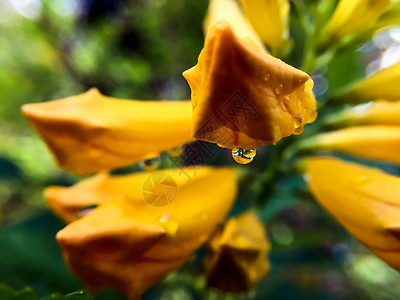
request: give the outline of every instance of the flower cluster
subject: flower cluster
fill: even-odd
[[[257,215],[259,206],[266,201],[263,196],[279,172],[288,172],[287,164],[300,157],[300,166],[311,192],[315,198],[338,222],[388,264],[399,269],[399,198],[397,191],[400,179],[376,169],[333,157],[301,157],[302,152],[336,151],[363,158],[400,164],[400,94],[397,82],[400,78],[400,62],[343,88],[320,104],[319,117],[308,134],[295,138],[289,136],[303,134],[304,126],[317,120],[317,100],[312,91],[315,83],[307,73],[318,69],[344,48],[369,38],[380,28],[398,23],[400,12],[399,5],[388,0],[340,0],[335,8],[332,1],[322,1],[316,6],[318,15],[331,17],[321,26],[310,26],[301,1],[293,1],[300,12],[298,18],[311,39],[305,48],[302,71],[282,61],[294,49],[290,39],[290,2],[286,0],[210,0],[204,24],[205,43],[196,65],[182,73],[191,88],[191,101],[155,101],[123,100],[104,96],[94,88],[82,94],[59,100],[25,105],[22,110],[51,150],[59,166],[78,175],[96,174],[70,187],[48,187],[44,194],[51,209],[69,225],[56,234],[68,266],[95,292],[113,287],[132,299],[138,298],[151,286],[187,262],[202,245],[208,241],[204,265],[207,285],[229,292],[240,292],[252,290],[270,268],[267,257],[270,248],[264,225]],[[217,144],[221,147],[230,149],[235,160],[243,164],[253,161],[258,147],[277,144],[284,137],[287,143],[280,142],[266,173],[254,179],[261,188],[261,201],[250,201],[244,212],[224,222],[235,201],[239,179],[250,174],[231,168],[181,166],[157,170],[158,164],[141,172],[124,175],[112,175],[111,170],[132,165],[156,157],[161,153],[198,140]],[[189,181],[183,173],[194,172]]]

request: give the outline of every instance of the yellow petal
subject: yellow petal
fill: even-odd
[[[400,63],[397,64],[382,70],[354,84],[349,91],[348,91],[343,95],[346,99],[351,98],[359,98],[365,100],[381,99],[392,100],[396,100],[400,99],[400,86],[398,83],[400,80]]]
[[[400,126],[400,101],[394,101],[379,100],[372,102],[358,105],[354,107],[349,107],[338,113],[332,114],[326,119],[327,123],[346,123],[357,124],[396,125]]]
[[[138,162],[148,155],[161,152],[191,141],[191,113],[189,101],[130,101],[112,98],[104,96],[96,89],[92,89],[85,93],[63,99],[48,102],[24,105],[22,110],[24,114],[32,123],[49,147],[61,167],[80,175],[129,165]]]
[[[385,161],[397,164],[400,164],[400,157],[399,153],[400,145],[400,126],[370,125],[372,126],[364,126],[352,127],[331,132],[320,134],[308,140],[304,140],[302,143],[301,148],[315,149],[334,150],[341,151],[349,154],[358,156],[369,159]]]
[[[262,40],[268,45],[275,48],[279,47],[288,38],[289,22],[288,18],[290,9],[290,4],[288,0],[241,0],[242,7],[248,19]]]
[[[400,22],[400,2],[398,1],[392,1],[391,5],[387,10],[379,19],[376,23],[373,28],[374,32],[382,28],[393,25],[398,25]]]
[[[200,247],[223,219],[230,208],[236,194],[236,178],[234,170],[226,168],[220,169],[205,168],[199,171],[190,182],[182,183],[178,170],[165,170],[149,174],[146,177],[154,179],[154,175],[162,172],[176,181],[175,198],[166,206],[152,206],[143,198],[142,191],[148,188],[145,176],[140,179],[128,176],[116,179],[118,182],[113,183],[111,178],[108,183],[118,185],[120,197],[110,198],[105,194],[107,201],[82,218],[71,223],[57,234],[57,239],[63,249],[65,258],[73,272],[78,275],[94,292],[110,287],[117,289],[131,299],[137,298],[148,288],[187,261],[195,250]],[[163,185],[165,178],[153,185],[155,194],[171,193],[171,186]],[[87,194],[94,198],[102,194],[95,190],[88,189]],[[133,179],[133,184],[128,180]]]
[[[275,143],[281,139],[294,133],[300,134],[304,125],[315,120],[316,116],[315,108],[316,104],[314,96],[312,92],[313,82],[307,74],[288,65],[281,61],[250,46],[243,40],[237,37],[228,22],[222,21],[212,27],[207,34],[204,48],[200,54],[198,64],[183,73],[191,88],[193,112],[193,136],[197,139],[220,144],[222,147],[250,149],[260,146]]]
[[[256,48],[261,51],[266,52],[265,46],[264,46],[262,41],[244,15],[239,7],[237,1],[233,0],[210,0],[209,5],[206,16],[204,22],[204,32],[207,37],[208,33],[214,25],[222,21],[228,23],[237,36],[238,38],[242,39],[249,45]]]
[[[80,212],[86,208],[101,204],[113,199],[122,194],[130,198],[140,198],[145,200],[153,206],[162,207],[167,205],[175,196],[174,190],[186,188],[189,182],[194,181],[204,180],[218,171],[211,168],[201,167],[184,167],[184,168],[135,173],[126,175],[112,175],[105,173],[100,173],[90,178],[81,181],[71,187],[53,186],[47,187],[44,194],[47,203],[54,213],[67,223],[74,221],[80,217]],[[152,193],[149,183],[154,185],[160,193]],[[170,186],[170,193],[163,193],[164,188]]]
[[[400,196],[399,192],[400,178],[385,173],[377,169],[326,157],[308,159],[306,163],[308,184],[312,193],[320,204],[343,226],[353,235],[363,243],[373,252],[391,266],[400,270],[400,242],[399,235],[400,213]]]
[[[209,247],[205,261],[205,266],[207,274],[207,281],[209,286],[215,287],[227,292],[241,292],[251,290],[269,270],[269,264],[265,257],[270,248],[263,225],[254,213],[250,212],[246,212],[238,217],[230,219],[226,224],[225,227],[215,234],[209,243]]]
[[[336,8],[332,17],[326,26],[325,39],[334,42],[338,41],[347,36],[355,33],[368,27],[373,25],[379,17],[389,6],[392,0],[340,0]]]

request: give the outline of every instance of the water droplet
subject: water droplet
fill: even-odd
[[[276,95],[278,95],[282,94],[283,90],[283,86],[282,84],[278,84],[275,88],[275,90],[274,90]]]
[[[256,155],[256,149],[244,150],[246,149],[239,148],[236,148],[232,149],[232,156],[236,162],[237,162],[240,164],[247,164],[251,162],[254,158]]]
[[[295,128],[294,133],[296,135],[300,135],[302,132],[303,134],[304,128],[303,126],[298,126],[300,127]]]
[[[184,146],[179,146],[177,147],[176,147],[169,151],[169,154],[174,157],[176,157],[181,156],[184,150]]]
[[[354,179],[354,183],[359,183],[357,184],[365,183],[369,181],[369,177],[365,175],[358,175],[360,176],[356,176]]]
[[[300,114],[297,114],[294,118],[294,127],[297,128],[301,126],[302,126],[303,120],[302,114],[298,113]]]
[[[280,100],[279,104],[282,110],[286,112],[288,112],[288,107],[287,103],[291,100],[290,99],[288,95],[286,96],[285,96],[281,99]]]
[[[145,171],[151,171],[155,170],[160,166],[161,162],[161,157],[159,156],[157,156],[155,157],[141,161],[139,164],[141,168]]]
[[[303,123],[302,125],[303,119],[302,114],[297,114],[294,118],[294,134],[297,135],[301,134],[304,130]]]
[[[159,220],[159,222],[163,227],[166,231],[168,235],[173,236],[175,235],[178,230],[179,226],[178,222],[172,217],[168,214],[164,214]]]
[[[269,80],[271,76],[271,74],[270,73],[266,73],[264,77],[264,81],[267,81],[265,82],[269,81]]]
[[[88,214],[96,208],[98,207],[98,204],[91,204],[93,205],[88,205],[84,207],[80,210],[78,211],[77,216],[79,218],[80,218]]]

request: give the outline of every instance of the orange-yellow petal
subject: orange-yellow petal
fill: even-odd
[[[400,241],[399,237],[400,211],[400,196],[399,192],[400,178],[383,172],[377,169],[326,157],[306,159],[306,169],[309,188],[316,199],[337,221],[379,257],[394,268],[400,270]]]
[[[241,292],[251,290],[268,271],[270,267],[266,257],[270,247],[263,224],[259,220],[255,214],[251,212],[246,212],[238,217],[230,219],[223,228],[214,235],[210,241],[207,255],[205,259],[205,267],[207,274],[207,280],[208,286],[217,288],[227,292]]]
[[[285,40],[287,40],[289,33],[289,20],[290,4],[288,0],[241,0],[242,7],[248,19],[262,40],[268,45],[275,48],[280,47]]]
[[[220,144],[222,147],[251,149],[260,146],[275,143],[281,139],[294,133],[300,134],[304,125],[315,120],[316,116],[316,102],[312,92],[313,82],[307,74],[294,68],[250,45],[245,40],[238,37],[228,22],[222,21],[217,23],[208,31],[204,48],[201,52],[196,66],[184,72],[184,76],[190,85],[192,93],[193,119],[193,134],[194,138]]]
[[[80,175],[129,165],[138,162],[149,155],[159,153],[191,141],[191,110],[189,101],[131,101],[112,98],[104,96],[96,89],[92,89],[85,93],[56,101],[23,105],[22,109],[25,116],[29,119],[40,134],[54,155],[58,163],[61,167]]]
[[[310,139],[302,141],[300,148],[305,149],[313,149],[334,150],[339,151],[369,159],[385,161],[397,164],[400,164],[400,157],[399,153],[400,149],[400,126],[370,125],[372,126],[364,126],[352,127],[330,132],[320,134]]]
[[[136,177],[133,188],[128,179],[124,184],[120,183],[119,197],[110,199],[85,216],[69,224],[57,234],[57,239],[63,249],[65,258],[71,269],[95,292],[110,287],[117,289],[131,299],[136,299],[148,288],[187,261],[195,250],[200,247],[223,219],[232,205],[236,192],[236,181],[235,170],[226,168],[220,169],[205,168],[185,184],[180,184],[181,178],[177,170],[164,170],[149,174],[139,182]],[[169,204],[161,207],[149,204],[141,193],[145,191],[157,194],[174,192],[175,196]],[[178,182],[173,192],[170,185],[162,186],[165,178],[153,186],[153,191],[148,190],[147,179],[155,179],[154,175],[162,172]],[[87,193],[96,193],[89,189]]]

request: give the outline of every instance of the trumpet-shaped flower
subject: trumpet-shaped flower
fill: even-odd
[[[236,178],[234,170],[226,168],[220,169],[205,168],[189,182],[183,183],[177,170],[165,170],[148,174],[147,178],[155,178],[156,174],[162,172],[178,182],[176,189],[172,191],[164,186],[162,180],[159,184],[162,190],[157,189],[157,185],[153,183],[154,194],[175,192],[175,196],[172,202],[163,207],[151,205],[143,197],[142,192],[147,192],[145,176],[129,177],[105,180],[103,190],[89,186],[87,191],[81,187],[81,194],[87,193],[86,199],[91,198],[103,203],[87,215],[69,224],[57,234],[57,239],[63,249],[65,258],[71,269],[95,292],[105,288],[114,287],[131,299],[137,299],[149,287],[180,266],[191,257],[194,251],[202,245],[223,219],[231,206],[236,193]]]
[[[347,36],[355,33],[366,28],[366,26],[371,26],[385,11],[389,6],[392,0],[340,0],[331,18],[326,27],[324,39],[331,42],[336,42]]]
[[[396,125],[400,126],[400,101],[394,101],[378,100],[376,101],[360,105],[353,107],[349,107],[338,113],[332,114],[325,119],[326,123],[331,123],[366,124]]]
[[[394,268],[400,270],[400,241],[399,237],[400,207],[400,198],[399,194],[400,178],[385,173],[377,169],[326,157],[307,159],[305,164],[309,187],[318,202],[345,228],[379,257]]]
[[[32,123],[53,153],[59,166],[80,175],[129,165],[138,162],[151,155],[156,155],[160,152],[168,150],[191,141],[191,110],[189,101],[127,101],[104,96],[96,89],[92,89],[85,93],[63,99],[48,102],[24,105],[22,110],[24,114]]]
[[[200,54],[197,65],[183,73],[191,88],[192,93],[193,119],[193,134],[194,138],[216,143],[223,147],[250,149],[274,143],[287,136],[301,133],[304,125],[315,120],[316,116],[316,102],[312,91],[313,83],[308,75],[263,52],[249,36],[245,36],[233,26],[235,20],[227,20],[228,16],[232,17],[236,15],[222,11],[220,16],[213,9],[213,4],[220,0],[216,0],[209,5],[212,12],[214,23],[210,24],[207,33],[204,47]]]
[[[241,0],[242,7],[248,19],[262,40],[268,45],[275,48],[280,47],[284,41],[288,39],[289,19],[290,4],[288,0]]]
[[[400,164],[400,157],[399,153],[400,145],[400,126],[372,125],[368,126],[364,126],[352,127],[330,132],[320,134],[301,142],[300,148],[307,149],[312,149],[335,150],[369,159],[385,161],[393,163]]]
[[[397,63],[385,69],[381,70],[374,74],[348,87],[344,92],[342,96],[344,99],[359,100],[370,100],[377,99],[396,100],[400,99],[400,87],[398,83],[400,79],[400,63]]]
[[[236,34],[238,38],[245,40],[246,43],[251,46],[255,46],[261,51],[266,53],[267,51],[261,39],[244,15],[240,9],[237,1],[233,0],[210,0],[206,16],[204,20],[203,29],[205,36],[207,36],[209,32],[216,23],[223,21],[229,24],[229,25]]]
[[[205,262],[208,285],[214,287],[218,288],[224,291],[235,292],[247,291],[253,288],[268,271],[270,267],[266,257],[267,253],[270,248],[263,225],[254,213],[247,212],[237,217],[230,219],[222,229],[212,237],[209,243],[209,247]]]

